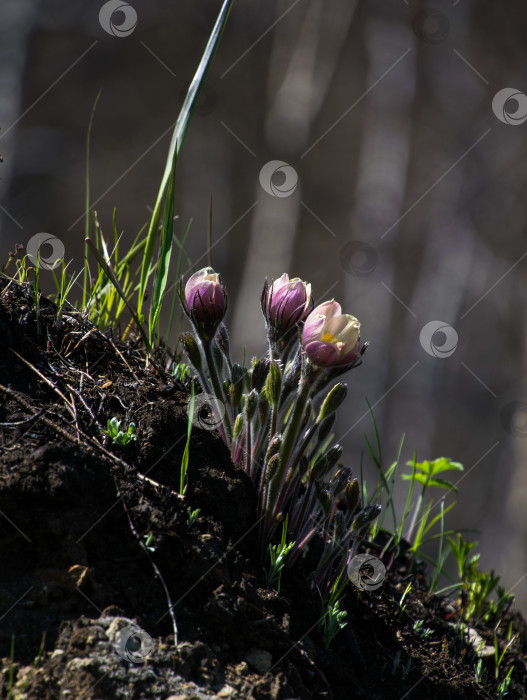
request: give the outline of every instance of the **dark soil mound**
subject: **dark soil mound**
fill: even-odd
[[[190,444],[189,487],[184,498],[177,494],[181,459],[186,441],[189,389],[152,363],[147,368],[142,350],[102,334],[69,306],[57,323],[56,306],[42,297],[38,319],[29,289],[0,279],[0,698],[258,698],[344,699],[355,698],[496,698],[493,658],[484,659],[480,682],[475,679],[476,654],[452,627],[457,611],[445,601],[427,594],[422,575],[410,575],[404,557],[393,562],[382,588],[372,593],[349,587],[344,597],[349,623],[326,651],[317,628],[321,605],[299,566],[283,576],[281,593],[267,589],[256,540],[255,493],[249,477],[231,463],[226,448],[216,434],[194,427]],[[514,666],[508,698],[527,697],[527,632],[523,618],[510,612],[499,629],[511,623],[521,639],[502,661],[502,671]],[[125,426],[134,421],[138,439],[123,448],[104,441],[101,429],[114,416]],[[142,662],[123,641],[127,628],[151,650]],[[410,579],[414,582],[404,610],[398,604]],[[493,629],[482,627],[478,633],[492,645]],[[194,524],[189,523],[189,508],[201,510]]]

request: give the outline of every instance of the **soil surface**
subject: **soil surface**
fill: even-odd
[[[386,556],[387,574],[381,589],[365,592],[349,584],[343,597],[349,623],[326,650],[317,627],[321,604],[304,574],[302,562],[283,574],[281,592],[267,588],[256,538],[255,493],[251,480],[233,464],[218,434],[195,427],[191,435],[187,494],[178,495],[180,466],[187,434],[189,389],[153,363],[147,366],[141,345],[105,336],[67,303],[59,320],[55,304],[42,297],[37,317],[30,289],[0,278],[0,698],[155,699],[250,698],[257,700],[314,699],[498,698],[494,657],[483,657],[479,682],[475,679],[478,655],[454,627],[460,616],[456,603],[427,593],[427,571],[410,572],[408,558]],[[513,667],[507,698],[527,698],[527,627],[523,618],[512,610],[505,615],[498,632],[501,651],[510,624],[519,637],[500,663],[500,680]],[[125,428],[133,420],[138,438],[125,446],[115,445],[100,431],[115,416]],[[476,628],[487,644],[493,645],[493,624]],[[188,508],[201,511],[191,526]],[[413,583],[402,607],[399,602],[409,582]]]

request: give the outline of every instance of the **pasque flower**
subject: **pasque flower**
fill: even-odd
[[[353,363],[360,356],[360,323],[355,317],[348,314],[342,314],[340,304],[332,300],[317,306],[309,315],[304,324],[302,335],[302,343],[308,357],[314,365],[321,367],[335,367]]]
[[[283,333],[287,332],[308,315],[314,304],[311,295],[311,284],[303,282],[299,277],[289,279],[288,273],[284,273],[281,277],[274,281],[270,286],[266,283],[262,294],[262,310],[268,325],[274,329]]]
[[[207,335],[214,334],[218,325],[225,316],[227,305],[227,296],[219,275],[211,267],[206,267],[193,274],[185,285],[184,296],[188,312],[191,318]]]

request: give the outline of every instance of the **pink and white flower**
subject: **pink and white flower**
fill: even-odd
[[[309,315],[304,324],[302,335],[302,343],[308,357],[313,364],[320,367],[336,367],[353,363],[360,356],[360,324],[357,318],[348,314],[342,314],[340,304],[332,300],[323,303],[316,307]]]

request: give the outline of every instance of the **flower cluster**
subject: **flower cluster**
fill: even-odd
[[[326,599],[380,511],[380,506],[362,506],[359,483],[341,462],[342,448],[332,442],[336,412],[346,397],[347,387],[341,381],[328,388],[332,381],[359,364],[367,345],[360,342],[360,322],[353,316],[342,313],[341,306],[333,299],[314,307],[310,284],[284,274],[270,284],[265,282],[261,298],[268,348],[266,356],[260,359],[254,358],[249,369],[233,362],[230,356],[228,332],[223,322],[227,307],[227,294],[219,275],[210,268],[204,268],[190,277],[185,286],[180,282],[180,300],[193,328],[192,332],[182,334],[181,341],[190,362],[197,374],[204,394],[215,396],[210,409],[217,414],[215,423],[235,462],[243,467],[257,487],[261,546],[264,551],[285,519],[288,541],[292,543],[286,565],[291,566],[313,538],[318,537],[322,544],[322,554],[313,575],[314,582]]]

